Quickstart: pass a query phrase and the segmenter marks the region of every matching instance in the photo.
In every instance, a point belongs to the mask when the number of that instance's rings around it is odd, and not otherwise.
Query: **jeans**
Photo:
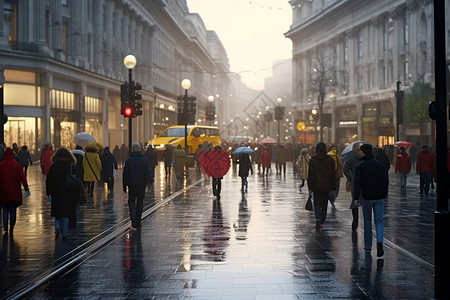
[[[315,192],[313,193],[314,205],[314,213],[315,211],[316,220],[320,220],[322,224],[323,224],[326,218],[327,213],[328,199],[328,192]]]
[[[406,185],[408,173],[401,173],[400,171],[399,175],[400,173],[400,182],[402,187],[406,187]]]
[[[2,207],[3,209],[3,227],[6,232],[8,229],[8,217],[10,220],[10,230],[12,231],[14,227],[16,222],[16,218],[17,214],[16,215],[17,203],[12,201]]]
[[[130,214],[131,223],[133,228],[140,228],[141,226],[141,221],[143,209],[143,203],[145,196],[145,186],[143,187],[129,187],[129,197],[128,202]]]
[[[426,192],[424,193],[428,194],[430,186],[432,175],[432,173],[430,172],[420,172],[420,193]]]
[[[384,226],[383,222],[384,204],[384,199],[372,200],[368,200],[364,199],[362,202],[362,206],[364,223],[364,245],[365,245],[364,249],[371,250],[372,246],[372,210],[373,208],[374,221],[376,230],[377,238],[377,242],[383,242],[383,236]]]
[[[69,217],[56,217],[55,220],[54,227],[55,225],[55,230],[56,232],[60,232],[63,238],[67,236],[68,227],[69,221]]]

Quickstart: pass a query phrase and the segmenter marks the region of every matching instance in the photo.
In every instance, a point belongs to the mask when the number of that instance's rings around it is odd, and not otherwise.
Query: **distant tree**
[[[320,136],[319,140],[322,141],[323,135],[323,107],[326,96],[330,94],[335,94],[341,89],[337,81],[337,73],[335,61],[335,57],[326,58],[323,54],[318,54],[320,55],[314,57],[312,63],[312,69],[309,75],[309,84],[311,95],[316,96],[319,110],[318,111],[318,116],[320,128]]]
[[[409,91],[405,92],[404,107],[404,116],[406,123],[420,123],[422,129],[422,124],[430,122],[428,111],[428,105],[430,101],[434,101],[434,90],[430,84],[422,81],[424,80],[420,80],[415,82],[413,86]]]

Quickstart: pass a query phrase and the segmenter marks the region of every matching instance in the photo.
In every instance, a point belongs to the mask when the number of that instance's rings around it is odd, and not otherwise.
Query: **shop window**
[[[4,139],[6,146],[11,147],[13,143],[17,143],[19,147],[26,145],[31,155],[37,153],[36,138],[39,134],[38,129],[38,118],[28,117],[9,117],[7,122],[4,126]]]
[[[98,114],[102,112],[102,107],[101,109],[102,104],[102,100],[101,99],[87,96],[85,98],[85,112],[88,113],[94,113]]]
[[[30,106],[41,106],[40,98],[40,93],[41,89],[33,85],[16,84],[6,83],[4,85],[4,104],[7,105]]]
[[[78,101],[76,101],[78,98],[77,94],[72,93],[60,90],[57,90],[53,89],[52,88],[50,98],[51,96],[51,107],[55,109],[70,110],[78,110]]]

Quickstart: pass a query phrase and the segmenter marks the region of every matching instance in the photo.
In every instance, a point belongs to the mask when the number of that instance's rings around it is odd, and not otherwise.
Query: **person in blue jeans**
[[[372,146],[368,144],[363,144],[356,153],[360,161],[355,168],[355,175],[352,195],[356,204],[358,205],[359,197],[362,194],[362,207],[364,223],[364,251],[371,254],[372,242],[372,210],[373,214],[377,237],[377,257],[380,258],[384,256],[383,243],[383,236],[384,226],[383,222],[384,202],[388,192],[388,176],[380,162],[374,159],[372,152]]]

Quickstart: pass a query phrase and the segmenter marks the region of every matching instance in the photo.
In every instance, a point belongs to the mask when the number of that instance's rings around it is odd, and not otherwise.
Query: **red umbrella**
[[[402,147],[414,146],[414,144],[408,141],[399,141],[393,144],[400,147]]]
[[[258,143],[261,144],[276,144],[277,142],[276,140],[270,137],[267,137],[263,139]]]
[[[229,154],[225,151],[221,149],[213,149],[208,152],[204,155],[199,158],[200,163],[206,173],[210,176],[214,178],[219,178],[224,176],[228,171],[230,167],[230,159]]]

